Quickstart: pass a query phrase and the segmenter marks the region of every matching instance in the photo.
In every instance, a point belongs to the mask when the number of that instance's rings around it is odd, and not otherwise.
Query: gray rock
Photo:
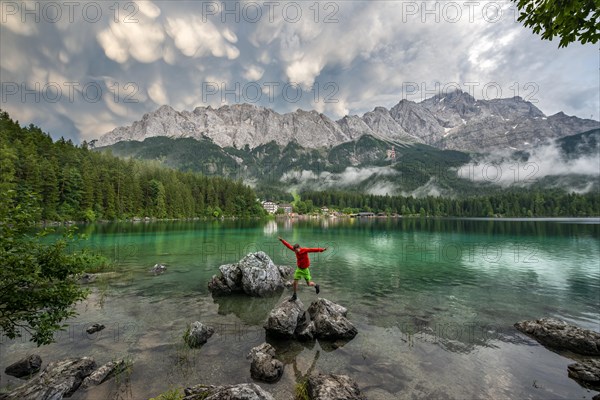
[[[312,375],[309,377],[307,386],[309,398],[312,400],[365,400],[366,398],[362,396],[357,384],[349,377],[345,375],[337,375],[331,374],[327,375],[321,374],[316,375]]]
[[[538,320],[518,322],[514,325],[516,329],[535,338],[540,343],[550,348],[558,350],[567,350],[578,354],[600,356],[600,334],[590,330],[585,330],[581,328],[553,318],[543,318]]]
[[[126,366],[125,362],[122,358],[121,360],[108,362],[100,367],[94,371],[87,377],[83,381],[81,385],[82,388],[87,388],[92,386],[96,386],[100,384],[109,379],[116,374],[124,370]]]
[[[313,340],[315,337],[316,330],[315,326],[314,321],[309,321],[311,322],[308,322],[298,326],[295,332],[295,335],[298,340],[302,341],[306,341]]]
[[[264,297],[272,295],[281,291],[285,286],[285,278],[291,275],[291,267],[276,266],[266,253],[259,251],[260,252],[250,253],[237,263],[223,265],[219,267],[221,274],[220,276],[213,276],[208,285],[209,290],[216,296],[220,296],[235,293],[244,293],[251,296]]]
[[[52,362],[37,376],[23,385],[20,386],[0,398],[8,400],[59,400],[65,397],[71,396],[79,387],[84,379],[91,374],[96,367],[95,361],[91,358],[87,357],[75,358]]]
[[[276,352],[274,347],[267,343],[264,343],[259,346],[252,348],[248,356],[251,360],[251,377],[258,380],[270,383],[277,382],[281,377],[283,373],[284,367],[283,363],[275,358]]]
[[[79,279],[78,282],[81,284],[88,284],[93,282],[97,279],[98,275],[99,274],[87,273],[83,273]]]
[[[38,372],[41,368],[42,360],[40,356],[36,354],[33,354],[18,361],[6,367],[5,372],[7,374],[19,378],[23,378],[28,379],[34,374]]]
[[[311,319],[314,323],[315,331],[314,335],[317,338],[329,340],[350,339],[354,338],[358,332],[354,326],[346,317],[347,313],[347,309],[326,299],[320,298],[316,301],[307,309]]]
[[[568,365],[568,376],[580,382],[583,386],[595,389],[600,389],[600,359],[587,359],[576,363]]]
[[[189,347],[194,348],[199,347],[206,343],[210,337],[214,334],[214,328],[210,326],[205,325],[198,321],[196,321],[190,324],[189,329],[185,334],[184,337],[185,342],[187,343]]]
[[[184,390],[185,395],[184,400],[274,400],[274,398],[271,394],[255,384],[245,384],[218,386],[208,385],[197,385]]]
[[[155,275],[159,275],[164,273],[165,271],[166,273],[167,268],[165,265],[159,264],[155,264],[150,270],[149,272],[153,273]]]
[[[305,319],[304,304],[299,300],[291,302],[286,299],[271,311],[264,326],[264,328],[268,334],[275,336],[289,338],[293,338],[296,331],[297,327],[303,323]]]
[[[485,100],[477,100],[468,93],[459,90],[445,94],[440,87],[440,94],[427,99],[403,99],[389,110],[383,107],[377,107],[361,116],[347,116],[337,121],[315,111],[298,110],[282,115],[270,109],[249,104],[225,105],[217,109],[210,107],[198,107],[193,112],[185,111],[179,112],[168,106],[162,106],[127,127],[119,127],[101,137],[97,143],[99,147],[130,140],[143,141],[147,138],[159,136],[174,137],[190,137],[199,140],[209,138],[220,147],[234,146],[240,149],[247,145],[252,149],[272,141],[283,147],[294,140],[303,148],[329,147],[355,140],[365,135],[406,143],[417,142],[429,144],[439,148],[478,152],[493,151],[510,146],[523,151],[528,147],[527,143],[533,144],[598,128],[598,121],[568,116],[561,112],[547,117],[531,103],[519,97]]]
[[[97,323],[90,326],[86,329],[86,333],[91,334],[98,332],[104,329],[106,327],[102,324],[99,324]]]

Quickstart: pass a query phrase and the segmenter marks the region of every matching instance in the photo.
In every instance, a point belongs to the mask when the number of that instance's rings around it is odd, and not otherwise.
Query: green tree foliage
[[[16,192],[12,190],[1,190],[0,195],[0,328],[8,338],[20,337],[26,330],[31,336],[31,340],[39,345],[52,343],[54,332],[62,328],[61,322],[75,314],[73,304],[85,298],[87,292],[75,282],[76,274],[81,273],[91,262],[85,252],[68,253],[67,249],[74,241],[72,232],[67,233],[64,238],[51,244],[42,244],[41,239],[45,232],[31,234],[35,219],[40,215],[35,208],[36,198],[32,195],[15,202]]]
[[[530,190],[524,190],[520,192],[497,193],[489,196],[479,196],[460,198],[456,199],[431,196],[420,198],[397,196],[383,196],[362,194],[354,192],[326,191],[301,193],[304,205],[309,202],[316,207],[325,206],[342,210],[347,213],[353,213],[359,211],[371,211],[377,213],[396,213],[407,216],[439,216],[472,217],[583,217],[600,216],[600,197],[596,191],[585,194],[568,193],[561,190],[544,191]]]
[[[37,194],[34,205],[40,210],[33,220],[71,220],[86,221],[122,219],[135,217],[178,218],[237,216],[241,217],[264,216],[264,211],[257,201],[255,191],[239,182],[219,177],[208,177],[195,172],[184,172],[171,169],[155,161],[124,160],[114,157],[111,153],[91,151],[85,143],[80,147],[62,138],[54,142],[49,136],[33,125],[23,129],[5,113],[0,111],[0,190],[15,189],[15,201],[19,202],[33,193]]]
[[[541,34],[542,39],[551,40],[555,37],[560,37],[559,47],[564,47],[573,42],[578,41],[582,43],[597,43],[600,38],[600,29],[598,20],[600,16],[600,5],[597,0],[512,0],[516,3],[519,13],[518,21],[523,23],[527,27],[532,28],[534,33]]]

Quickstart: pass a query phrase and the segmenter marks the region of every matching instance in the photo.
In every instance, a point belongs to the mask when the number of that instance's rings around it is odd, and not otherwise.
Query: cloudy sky
[[[270,107],[281,113],[302,109],[315,109],[336,120],[346,114],[362,114],[378,106],[391,107],[403,98],[417,102],[440,92],[461,88],[480,100],[521,95],[549,115],[561,111],[584,118],[600,119],[599,58],[597,45],[572,43],[568,48],[558,49],[558,41],[544,41],[516,21],[514,3],[481,1],[296,1],[252,1],[230,2],[197,1],[81,2],[0,1],[1,32],[0,37],[1,107],[22,124],[35,123],[55,137],[64,136],[78,141],[94,139],[118,126],[127,125],[166,103],[178,110],[243,102]]]

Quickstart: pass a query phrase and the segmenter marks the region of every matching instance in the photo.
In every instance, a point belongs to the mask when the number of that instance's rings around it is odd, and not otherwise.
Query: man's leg
[[[313,287],[315,287],[316,293],[317,294],[319,294],[320,290],[320,285],[317,284],[313,281],[307,281],[307,285]]]

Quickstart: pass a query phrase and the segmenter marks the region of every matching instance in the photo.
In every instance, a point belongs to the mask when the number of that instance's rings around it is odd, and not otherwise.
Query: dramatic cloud
[[[300,108],[320,111],[335,119],[347,114],[361,114],[380,105],[390,108],[403,98],[418,102],[449,87],[464,89],[477,98],[511,97],[518,94],[549,115],[559,111],[585,118],[597,118],[600,105],[597,46],[574,44],[559,50],[556,42],[544,41],[516,21],[513,1],[458,2],[366,1],[345,2],[163,1],[116,2],[0,2],[0,71],[2,79],[2,107],[22,123],[34,123],[50,130],[54,138],[63,135],[78,141],[96,138],[112,128],[129,124],[166,102],[178,110],[248,101],[284,113]],[[387,188],[372,188],[378,194]],[[219,90],[206,92],[215,85]]]
[[[576,192],[586,192],[592,189],[588,178],[582,182],[582,186],[574,186],[573,180],[566,176],[584,176],[594,178],[600,178],[600,160],[597,147],[595,151],[589,149],[579,149],[577,157],[567,157],[555,141],[548,144],[534,148],[524,157],[522,153],[515,154],[505,151],[489,154],[482,158],[469,163],[456,170],[459,177],[478,182],[489,182],[504,187],[513,186],[529,186],[547,177],[562,177],[557,182],[557,186],[568,188]],[[588,147],[582,143],[582,147]]]

